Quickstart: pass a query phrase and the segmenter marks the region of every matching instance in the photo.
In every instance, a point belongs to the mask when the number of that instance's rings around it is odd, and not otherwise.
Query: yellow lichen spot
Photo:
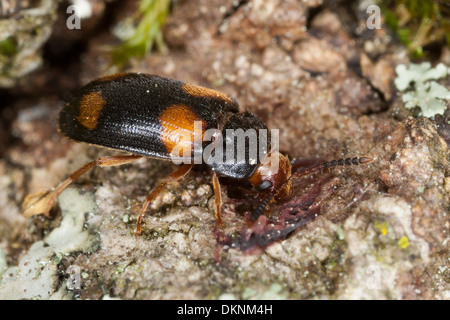
[[[182,86],[182,90],[191,95],[197,97],[204,97],[217,98],[231,104],[234,104],[233,100],[230,97],[223,93],[215,90],[199,86],[189,84],[185,84]]]
[[[387,231],[388,227],[386,222],[381,223],[377,221],[375,221],[374,225],[375,229],[377,229],[383,236],[387,234],[388,230]]]
[[[409,240],[407,236],[404,236],[399,239],[397,244],[400,249],[405,249],[410,246]]]
[[[79,114],[77,118],[78,122],[85,127],[90,130],[94,130],[97,126],[99,117],[103,109],[106,104],[106,102],[103,97],[101,91],[93,92],[85,95],[80,99],[79,110]]]

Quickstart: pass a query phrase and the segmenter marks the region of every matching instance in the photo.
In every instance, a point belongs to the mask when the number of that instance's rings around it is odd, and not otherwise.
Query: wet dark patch
[[[217,240],[217,250],[237,249],[243,251],[251,253],[257,252],[266,248],[272,244],[283,240],[289,237],[292,233],[311,222],[321,215],[320,209],[322,201],[332,193],[334,183],[329,183],[332,177],[327,177],[315,182],[311,188],[302,195],[295,195],[288,201],[276,207],[278,214],[270,216],[262,215],[251,225],[230,234],[226,234],[217,228],[215,232]],[[249,217],[252,211],[248,211],[245,215],[245,221],[250,221]]]

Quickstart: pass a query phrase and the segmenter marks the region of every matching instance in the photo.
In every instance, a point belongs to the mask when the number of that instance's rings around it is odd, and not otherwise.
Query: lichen
[[[420,64],[411,64],[408,68],[404,65],[398,65],[396,68],[397,77],[395,80],[395,84],[398,90],[407,92],[403,94],[402,98],[406,108],[411,109],[417,106],[421,107],[421,115],[425,117],[433,117],[437,114],[443,114],[447,108],[446,101],[450,99],[450,91],[443,86],[432,80],[436,80],[447,77],[450,69],[446,67],[442,62],[435,67],[433,69],[428,61]]]
[[[0,277],[7,268],[6,254],[0,248]]]
[[[409,241],[408,237],[406,236],[404,236],[399,239],[398,243],[397,243],[399,248],[404,249],[408,248],[410,244]]]
[[[0,280],[0,299],[52,299],[71,298],[71,294],[66,289],[66,285],[57,286],[59,279],[57,262],[62,256],[77,252],[94,252],[98,249],[99,238],[92,231],[84,229],[85,217],[82,213],[93,212],[97,210],[95,199],[92,193],[82,193],[76,188],[71,187],[65,190],[59,197],[59,201],[63,218],[59,227],[55,229],[42,240],[34,243],[20,260],[18,266],[12,266],[5,270]]]
[[[57,18],[57,13],[58,2],[49,0],[37,1],[18,2],[15,14],[5,19],[0,19],[0,87],[5,88],[9,88],[15,85],[18,80],[41,66],[43,60],[42,58],[41,49],[52,33],[53,25]]]

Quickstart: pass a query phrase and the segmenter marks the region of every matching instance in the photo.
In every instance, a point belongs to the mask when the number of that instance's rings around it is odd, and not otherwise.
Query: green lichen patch
[[[421,115],[425,117],[433,117],[437,114],[443,114],[447,108],[446,100],[450,100],[450,91],[435,81],[447,77],[450,69],[446,67],[442,62],[435,67],[433,69],[428,61],[420,64],[412,64],[408,67],[399,64],[396,68],[397,77],[395,80],[395,84],[398,90],[403,91],[407,91],[403,94],[402,98],[406,108],[411,109],[417,106],[421,108]]]
[[[97,207],[93,193],[88,193],[80,194],[79,190],[75,188],[67,188],[58,198],[58,202],[62,211],[63,219],[59,228],[52,231],[44,241],[49,245],[58,248],[57,252],[61,252],[65,254],[76,251],[96,251],[94,250],[98,245],[98,238],[92,236],[88,230],[84,230],[84,225],[85,221],[84,214],[97,211]]]
[[[97,211],[97,207],[93,193],[82,193],[76,188],[71,187],[65,190],[59,197],[59,201],[63,218],[59,227],[55,229],[42,241],[35,242],[20,260],[18,266],[12,266],[5,270],[0,280],[0,299],[54,299],[71,298],[71,294],[67,291],[65,286],[58,286],[59,280],[57,265],[64,255],[69,255],[75,252],[92,252],[98,250],[99,237],[85,228],[85,213]]]
[[[7,268],[6,254],[0,249],[0,277],[2,274]]]

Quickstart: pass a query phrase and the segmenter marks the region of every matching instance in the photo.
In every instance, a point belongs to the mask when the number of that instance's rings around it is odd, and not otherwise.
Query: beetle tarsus
[[[32,194],[26,197],[23,204],[24,216],[31,216],[40,214],[44,214],[45,216],[50,217],[50,211],[59,194],[63,191],[74,181],[82,175],[96,166],[102,167],[111,166],[116,166],[130,163],[142,158],[142,156],[132,155],[127,155],[123,156],[113,156],[101,157],[96,160],[90,162],[71,174],[67,179],[63,181],[54,189],[49,191]]]

